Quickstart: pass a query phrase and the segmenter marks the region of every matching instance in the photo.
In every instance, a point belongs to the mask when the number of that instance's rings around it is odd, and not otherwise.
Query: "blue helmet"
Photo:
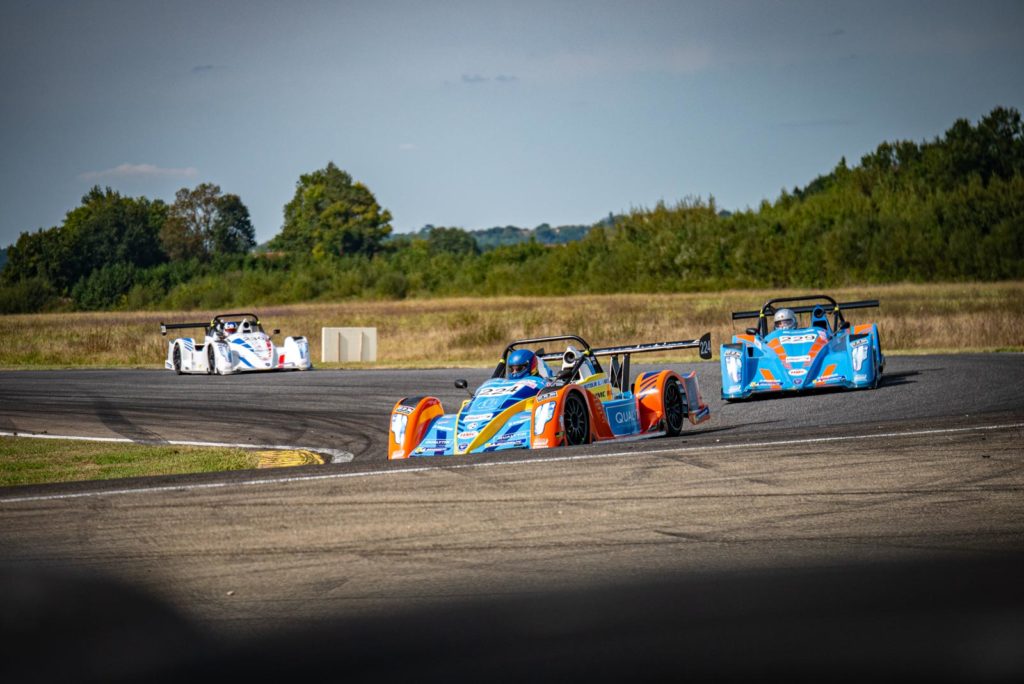
[[[508,379],[518,379],[530,375],[536,375],[538,364],[538,360],[536,356],[532,351],[525,349],[514,350],[508,357],[507,361]]]

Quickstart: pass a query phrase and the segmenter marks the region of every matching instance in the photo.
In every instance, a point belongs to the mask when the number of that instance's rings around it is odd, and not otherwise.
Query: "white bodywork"
[[[187,337],[176,338],[168,343],[165,367],[180,373],[209,374],[225,375],[242,372],[293,369],[298,370],[308,370],[312,368],[308,341],[302,336],[286,337],[281,346],[275,345],[271,338],[257,324],[230,334],[215,330],[208,330],[201,345],[195,338]]]

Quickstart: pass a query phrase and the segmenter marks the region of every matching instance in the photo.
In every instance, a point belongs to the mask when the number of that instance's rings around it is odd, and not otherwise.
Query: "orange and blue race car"
[[[593,349],[580,336],[570,335],[517,340],[509,344],[489,380],[485,381],[455,413],[445,414],[440,400],[434,397],[409,397],[396,402],[391,413],[388,458],[392,460],[412,457],[469,454],[519,448],[544,448],[680,434],[687,419],[694,425],[709,419],[709,409],[702,400],[694,371],[682,376],[670,370],[642,372],[631,382],[630,359],[633,354],[695,348],[703,359],[711,359],[710,333],[698,339]],[[537,345],[565,344],[565,350],[549,354]],[[608,371],[603,368],[599,358],[610,357]],[[466,380],[456,380],[456,388],[467,389]],[[561,362],[557,371],[548,365],[548,361]]]
[[[817,294],[768,300],[760,310],[733,312],[733,320],[758,318],[757,327],[746,328],[746,334],[734,335],[731,343],[721,345],[722,398],[728,400],[744,399],[756,394],[802,391],[829,388],[861,389],[878,387],[886,361],[881,351],[879,333],[876,324],[849,325],[842,311],[880,306],[876,299],[841,303],[826,295]],[[773,327],[769,331],[769,317]]]

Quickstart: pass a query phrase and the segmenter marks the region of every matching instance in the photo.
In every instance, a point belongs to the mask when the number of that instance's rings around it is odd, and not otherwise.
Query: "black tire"
[[[172,359],[173,369],[177,375],[182,375],[181,364],[181,353],[180,346],[176,344],[173,348]]]
[[[574,391],[567,396],[563,407],[563,420],[567,445],[574,446],[589,443],[590,439],[589,424],[589,415],[585,400],[579,393]]]
[[[207,374],[213,375],[217,373],[216,366],[216,357],[214,348],[212,344],[208,344],[207,347]]]
[[[678,436],[682,431],[685,420],[685,411],[683,394],[678,381],[674,378],[670,378],[666,381],[663,391],[663,397],[664,423],[665,431],[668,436]]]

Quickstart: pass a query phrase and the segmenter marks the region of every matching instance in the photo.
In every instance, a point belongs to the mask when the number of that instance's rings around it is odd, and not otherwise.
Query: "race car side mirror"
[[[746,334],[753,335],[757,335],[759,332],[757,328],[751,327],[750,328],[746,328]]]
[[[277,328],[273,329],[271,334],[273,335],[277,335],[280,334],[280,329],[275,329]]]
[[[468,384],[467,380],[463,379],[457,379],[454,383],[455,388],[459,389],[466,390],[468,394],[472,397],[472,393],[468,389]]]

